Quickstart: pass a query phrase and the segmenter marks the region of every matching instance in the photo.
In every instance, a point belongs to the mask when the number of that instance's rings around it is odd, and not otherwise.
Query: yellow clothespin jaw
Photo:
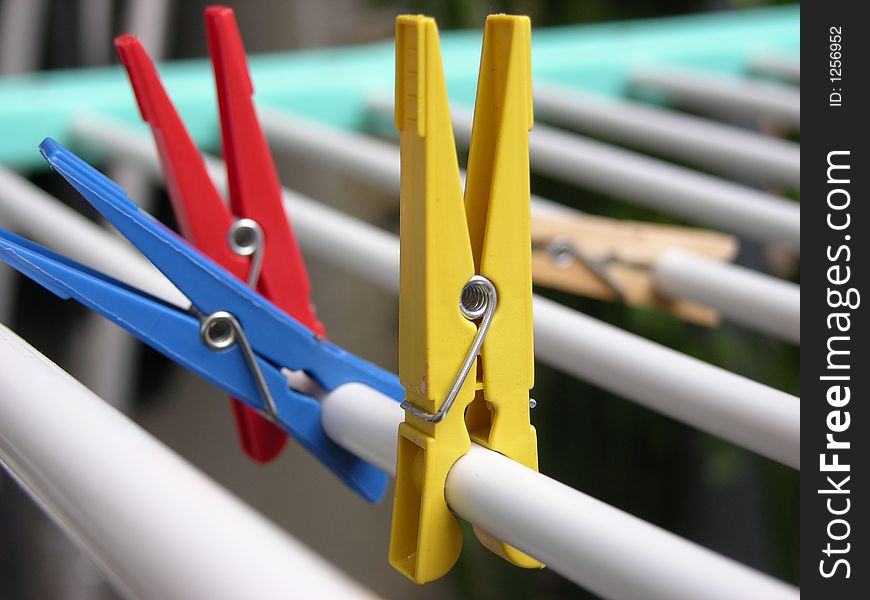
[[[613,219],[587,215],[561,214],[557,216],[535,215],[532,219],[532,260],[535,283],[598,299],[620,301],[631,306],[667,311],[681,319],[701,325],[714,326],[720,318],[715,310],[690,301],[663,297],[654,289],[651,271],[659,257],[669,249],[679,248],[719,261],[729,261],[736,255],[738,244],[734,236],[701,229]]]
[[[464,203],[435,20],[421,16],[401,16],[397,18],[396,127],[401,133],[401,211],[400,378],[406,389],[406,418],[399,428],[397,473],[389,562],[414,582],[423,583],[442,577],[458,559],[462,543],[461,531],[446,502],[443,489],[451,466],[470,449],[471,439],[537,470],[536,436],[529,420],[529,390],[533,383],[533,366],[529,208],[528,132],[532,123],[530,77],[530,25],[527,18],[499,15],[487,18]],[[486,546],[523,567],[541,567],[540,563],[507,545],[477,531]]]

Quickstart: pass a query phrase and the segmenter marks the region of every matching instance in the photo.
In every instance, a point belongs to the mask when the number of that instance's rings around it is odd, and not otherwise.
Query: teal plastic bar
[[[623,96],[627,91],[629,71],[636,66],[656,64],[699,69],[722,74],[748,74],[752,58],[762,52],[792,55],[799,54],[800,11],[796,6],[714,13],[662,19],[540,29],[533,31],[533,77],[536,82],[551,82],[604,95]],[[372,45],[255,56],[250,61],[258,105],[291,111],[341,127],[359,130],[365,129],[367,98],[371,93],[391,93],[394,75],[394,41],[388,40]],[[74,116],[88,111],[138,125],[140,120],[127,78],[120,67],[50,72],[0,79],[0,163],[17,168],[45,168],[35,147],[48,135],[85,153],[71,136],[70,125]],[[212,69],[204,59],[163,64],[159,68],[166,86],[196,142],[205,149],[219,148]],[[447,83],[453,101],[470,105],[474,97],[481,41],[480,30],[446,32],[441,38],[445,73],[450,74]]]

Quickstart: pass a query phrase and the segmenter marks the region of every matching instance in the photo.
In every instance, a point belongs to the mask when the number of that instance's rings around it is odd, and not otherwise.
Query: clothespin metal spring
[[[253,350],[241,325],[233,314],[226,311],[218,311],[208,315],[201,315],[200,336],[205,345],[211,350],[218,351],[226,349],[238,343],[264,402],[265,411],[256,411],[274,424],[279,424],[277,407],[256,360]],[[263,230],[255,220],[248,218],[234,219],[227,233],[227,242],[232,252],[240,256],[251,257],[251,265],[246,285],[256,291],[262,266],[265,243]]]
[[[531,126],[530,25],[527,17],[490,15],[485,27],[466,184],[463,194],[435,20],[417,14],[397,17],[396,42],[396,127],[401,133],[400,379],[405,387],[405,421],[399,426],[395,494],[390,547],[390,564],[418,584],[442,577],[456,563],[462,548],[462,530],[446,502],[445,485],[452,466],[470,450],[472,441],[517,460],[530,469],[537,469],[536,436],[529,418],[529,390],[533,384],[533,354],[531,320],[531,267],[528,177],[528,132]],[[542,563],[476,528],[477,537],[488,549],[519,566],[539,569]]]
[[[257,361],[256,356],[241,325],[233,314],[226,311],[217,311],[208,315],[200,315],[200,336],[203,342],[210,350],[219,351],[224,350],[238,343],[266,407],[266,411],[256,411],[275,424],[280,424],[277,407]]]
[[[625,293],[622,286],[609,274],[606,267],[611,263],[619,260],[615,256],[609,256],[599,260],[589,256],[564,236],[558,236],[544,243],[533,243],[532,250],[541,249],[547,253],[554,264],[561,267],[566,267],[575,261],[581,264],[612,291],[618,301],[625,301]]]
[[[325,330],[311,305],[307,272],[283,207],[279,180],[252,101],[253,89],[243,45],[232,9],[213,5],[205,10],[209,50],[214,68],[220,117],[223,154],[227,164],[228,204],[223,199],[206,171],[199,152],[188,133],[140,42],[130,35],[118,37],[115,43],[130,78],[143,118],[152,127],[180,231],[191,243],[251,288],[256,290],[293,318],[323,338]],[[255,461],[264,463],[278,455],[287,440],[285,433],[256,416],[246,405],[233,401],[232,405],[242,448]]]
[[[256,290],[262,268],[265,243],[263,230],[255,220],[247,218],[235,219],[227,232],[227,241],[232,252],[239,256],[252,258],[246,286],[252,289]]]
[[[435,413],[430,413],[407,401],[402,402],[401,407],[408,412],[429,423],[436,424],[441,422],[451,408],[478,356],[494,316],[498,301],[497,291],[493,283],[485,277],[480,275],[473,275],[464,286],[460,295],[459,305],[460,311],[466,319],[474,321],[480,320],[479,327],[446,398]]]

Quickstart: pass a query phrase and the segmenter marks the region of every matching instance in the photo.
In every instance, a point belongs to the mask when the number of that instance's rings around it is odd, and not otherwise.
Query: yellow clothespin
[[[734,237],[726,234],[694,228],[621,220],[585,215],[560,214],[556,216],[535,215],[532,219],[532,260],[535,283],[598,299],[621,301],[628,305],[663,310],[687,321],[708,326],[716,325],[720,317],[714,309],[688,301],[664,297],[657,293],[652,282],[651,271],[659,257],[669,249],[684,249],[718,262],[734,259],[738,245]]]
[[[400,377],[405,389],[405,421],[399,428],[397,472],[390,547],[390,564],[419,584],[442,577],[458,559],[462,543],[460,528],[445,499],[445,482],[451,466],[470,449],[471,440],[537,470],[536,434],[529,417],[529,390],[533,384],[532,294],[531,285],[528,132],[532,125],[530,56],[530,24],[527,17],[492,15],[486,21],[464,203],[435,20],[421,16],[401,16],[397,18],[396,125],[401,134],[401,228]],[[476,530],[477,537],[492,551],[523,567],[539,568],[544,565],[508,545]]]

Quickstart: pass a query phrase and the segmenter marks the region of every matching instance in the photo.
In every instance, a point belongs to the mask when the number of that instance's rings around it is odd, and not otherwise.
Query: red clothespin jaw
[[[279,307],[320,336],[325,336],[325,329],[316,316],[309,299],[310,285],[301,255],[284,211],[280,184],[252,103],[252,86],[241,41],[232,11],[223,7],[210,7],[206,11],[209,45],[215,67],[232,212],[221,197],[208,174],[201,156],[164,89],[152,63],[138,40],[126,34],[114,40],[122,62],[126,67],[143,117],[152,128],[175,214],[183,235],[198,248],[241,280],[247,281],[252,267],[252,260],[231,250],[228,237],[236,217],[255,220],[263,233],[262,261],[257,290]],[[288,438],[283,431],[242,403],[234,400],[232,404],[243,450],[256,462],[268,462],[281,451]]]
[[[129,35],[121,35],[114,41],[122,63],[126,67],[143,119],[151,125],[167,187],[177,221],[184,237],[204,253],[241,280],[246,280],[251,266],[249,258],[234,253],[227,242],[227,234],[233,223],[234,219],[207,172],[201,154],[193,142],[161,83],[153,64],[138,39]],[[245,453],[256,462],[265,463],[277,456],[286,444],[287,434],[239,400],[232,399],[231,403],[242,448]]]
[[[234,253],[226,242],[226,234],[233,222],[233,217],[207,172],[200,152],[193,142],[167,94],[151,61],[139,40],[134,36],[125,34],[116,38],[114,42],[121,61],[128,73],[142,117],[151,126],[174,213],[182,234],[187,240],[238,278],[245,281],[250,267],[250,259]]]
[[[262,227],[265,240],[262,269],[258,287],[259,291],[289,314],[321,336],[325,335],[325,329],[318,319],[310,301],[310,284],[301,254],[284,210],[281,188],[270,152],[256,114],[252,99],[253,90],[243,46],[232,9],[213,5],[205,10],[209,47],[215,72],[221,119],[224,156],[227,166],[231,208],[236,215],[252,219]]]

